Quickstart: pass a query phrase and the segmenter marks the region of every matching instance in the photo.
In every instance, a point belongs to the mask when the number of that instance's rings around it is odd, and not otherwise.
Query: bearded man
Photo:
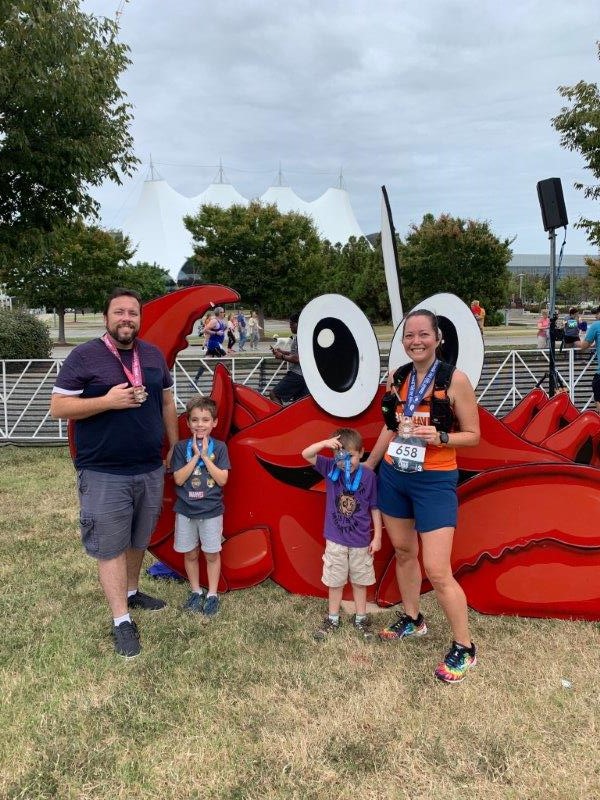
[[[53,389],[50,409],[52,417],[73,420],[82,543],[87,553],[97,561],[99,580],[113,616],[113,635],[116,653],[125,657],[137,656],[141,649],[137,627],[130,617],[130,609],[154,611],[164,608],[165,602],[138,591],[138,582],[143,556],[161,511],[164,473],[162,446],[165,430],[170,444],[167,464],[178,437],[176,410],[172,390],[173,381],[161,350],[137,338],[141,322],[141,299],[138,292],[118,287],[108,296],[104,309],[105,335],[75,347],[62,364]]]

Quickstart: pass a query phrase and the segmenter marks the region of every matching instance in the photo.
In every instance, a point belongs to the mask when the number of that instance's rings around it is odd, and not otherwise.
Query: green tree
[[[566,304],[578,306],[581,301],[589,299],[588,297],[590,285],[590,281],[587,276],[567,275],[558,281],[556,293],[558,302]]]
[[[161,296],[175,288],[175,284],[168,271],[156,265],[143,262],[138,262],[134,264],[127,264],[120,266],[117,277],[118,284],[122,286],[136,290],[141,295],[143,303]]]
[[[239,292],[245,303],[254,305],[264,313],[285,316],[294,309],[299,309],[317,293],[316,288],[321,284],[322,258],[322,245],[312,221],[304,215],[292,212],[284,214],[278,211],[275,205],[263,205],[255,200],[246,207],[235,205],[227,209],[205,204],[196,215],[184,217],[184,223],[193,236],[195,257],[204,282],[218,282],[230,286]]]
[[[549,276],[525,274],[523,278],[522,283],[522,300],[527,303],[540,304],[544,303],[548,299],[549,293]]]
[[[509,240],[500,241],[491,231],[487,222],[454,218],[444,213],[437,219],[431,214],[427,214],[420,225],[413,225],[405,241],[399,244],[400,273],[407,307],[415,305],[418,301],[438,292],[452,292],[468,303],[476,297],[486,310],[487,317],[504,306],[508,293],[509,279],[508,264],[512,254]]]
[[[596,83],[589,83],[582,80],[572,87],[562,86],[558,89],[560,95],[568,100],[570,105],[562,107],[560,114],[552,119],[553,126],[561,135],[560,144],[568,150],[577,151],[583,156],[587,168],[595,179],[600,179],[600,92]],[[590,243],[600,247],[600,222],[582,218],[575,225],[586,230]],[[575,182],[575,188],[584,191],[584,196],[596,200],[600,198],[600,184],[585,185],[580,182]],[[597,42],[598,54],[600,58],[600,42]]]
[[[589,284],[588,299],[600,297],[600,258],[595,258],[589,257],[584,260],[588,267],[588,276]]]
[[[349,241],[344,245],[325,242],[323,246],[324,258],[323,281],[321,287],[323,293],[339,293],[349,298],[361,308],[369,320],[373,322],[390,321],[391,313],[380,245],[379,241],[374,249],[365,237],[358,239],[351,237]]]
[[[65,343],[64,326],[65,310],[70,307],[100,309],[107,293],[120,282],[121,272],[118,265],[129,260],[132,254],[128,239],[118,240],[113,236],[97,227],[84,225],[81,221],[55,226],[51,233],[38,234],[28,248],[22,249],[28,254],[22,258],[13,257],[6,268],[6,278],[10,293],[16,295],[31,307],[54,308],[58,316],[59,325],[58,338],[59,343]]]
[[[50,231],[67,220],[95,215],[98,206],[88,191],[107,179],[120,183],[119,171],[130,175],[138,161],[133,154],[130,132],[131,108],[116,81],[129,62],[127,46],[116,41],[117,26],[114,21],[83,13],[79,8],[79,0],[0,0],[0,245],[4,252],[18,246],[24,231]]]

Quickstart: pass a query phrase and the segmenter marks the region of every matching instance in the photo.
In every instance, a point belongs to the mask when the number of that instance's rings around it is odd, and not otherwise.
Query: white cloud
[[[596,42],[600,10],[599,0],[531,0],[517,4],[483,0],[431,0],[417,4],[389,0],[315,3],[310,0],[224,0],[211,4],[185,0],[132,0],[123,7],[121,39],[130,45],[133,65],[122,80],[135,109],[134,136],[138,156],[147,164],[150,152],[164,178],[182,193],[197,195],[214,177],[221,157],[229,179],[246,197],[259,195],[272,183],[281,160],[284,175],[298,194],[311,201],[336,182],[341,165],[357,218],[366,233],[379,228],[379,185],[387,184],[397,229],[401,235],[427,211],[488,219],[498,236],[517,237],[516,252],[544,252],[548,249],[534,186],[539,179],[561,176],[570,221],[584,215],[600,218],[600,209],[572,188],[573,181],[586,178],[580,156],[563,151],[550,121],[563,105],[556,87],[598,78]],[[99,194],[106,224],[119,225],[131,187],[103,187]],[[81,5],[94,13],[114,16],[118,0],[87,0]],[[568,252],[589,251],[583,232],[569,231]]]

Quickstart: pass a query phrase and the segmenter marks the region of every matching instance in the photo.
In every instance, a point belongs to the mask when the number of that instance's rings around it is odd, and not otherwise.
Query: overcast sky
[[[512,249],[517,253],[546,253],[548,249],[535,187],[539,179],[561,177],[570,224],[583,215],[600,220],[600,204],[585,200],[573,187],[574,180],[588,181],[581,155],[563,150],[550,121],[564,105],[556,87],[599,79],[600,0],[344,0],[213,0],[83,0],[82,9],[112,18],[121,5],[121,39],[131,47],[132,65],[121,81],[134,107],[133,131],[136,153],[143,163],[137,176],[120,187],[106,186],[97,192],[104,224],[118,228],[135,202],[148,169],[150,154],[161,176],[184,195],[197,195],[215,178],[221,158],[227,179],[246,197],[256,197],[275,181],[280,161],[284,179],[303,199],[311,201],[338,182],[340,168],[358,221],[365,234],[380,229],[380,185],[387,185],[396,228],[401,237],[428,212],[488,220],[498,237],[516,238]],[[570,225],[565,253],[593,252],[584,234]]]

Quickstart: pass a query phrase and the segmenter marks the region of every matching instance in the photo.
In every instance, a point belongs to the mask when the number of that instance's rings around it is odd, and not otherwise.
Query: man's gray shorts
[[[164,481],[164,469],[162,466],[152,472],[135,475],[120,475],[97,472],[85,469],[77,470],[80,507],[80,523],[82,543],[88,555],[98,559],[111,559],[130,548],[144,550],[147,546],[161,511]]]
[[[189,518],[177,512],[175,524],[174,549],[176,552],[185,553],[195,550],[200,542],[202,553],[217,553],[221,551],[222,547],[223,515],[211,518]]]

